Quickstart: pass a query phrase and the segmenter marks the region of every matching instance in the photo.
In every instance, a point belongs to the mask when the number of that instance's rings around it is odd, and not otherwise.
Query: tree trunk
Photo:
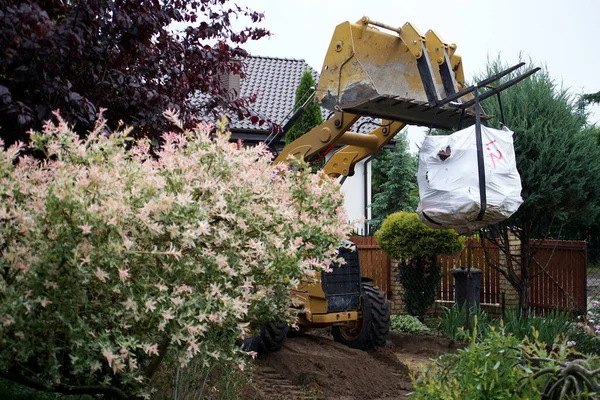
[[[520,236],[521,244],[520,282],[519,293],[519,302],[522,313],[528,313],[530,306],[530,266],[531,262],[530,235],[529,224],[526,222],[522,228]]]

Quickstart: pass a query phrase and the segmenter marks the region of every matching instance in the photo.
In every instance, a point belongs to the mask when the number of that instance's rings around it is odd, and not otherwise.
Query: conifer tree
[[[498,240],[487,242],[490,246],[500,243],[501,250],[506,254],[506,265],[495,265],[518,292],[521,310],[529,310],[530,274],[545,274],[544,270],[536,264],[533,258],[545,238],[560,238],[568,226],[591,224],[599,214],[600,180],[600,148],[597,144],[595,128],[587,124],[587,115],[579,108],[575,97],[566,89],[556,84],[545,68],[536,74],[501,93],[506,125],[513,131],[517,167],[521,176],[523,204],[513,216],[498,226]],[[493,75],[506,68],[499,60],[489,62],[483,75],[475,80]],[[497,100],[492,98],[483,102],[483,107],[488,115],[500,115]],[[508,236],[509,229],[522,241],[519,254],[510,251]],[[489,121],[495,127],[501,127],[498,119]],[[515,76],[506,76],[503,81]]]
[[[306,108],[301,116],[286,133],[285,138],[286,145],[292,142],[303,135],[314,127],[320,125],[323,121],[320,107],[315,102],[311,102]],[[300,83],[296,91],[294,111],[298,110],[310,96],[313,92],[315,87],[315,81],[309,70],[304,70]]]
[[[418,203],[417,183],[416,181],[417,161],[415,156],[408,152],[408,141],[405,134],[401,134],[396,137],[396,143],[394,149],[387,149],[374,159],[372,171],[372,197],[373,195],[371,225],[377,229],[387,216],[398,211],[415,211]]]

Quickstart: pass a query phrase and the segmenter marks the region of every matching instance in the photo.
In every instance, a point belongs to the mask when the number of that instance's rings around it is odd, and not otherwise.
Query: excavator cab
[[[490,118],[480,107],[479,101],[494,95],[535,73],[535,69],[483,93],[480,89],[521,67],[522,63],[469,87],[465,83],[461,58],[456,52],[457,46],[446,42],[435,32],[429,31],[423,36],[410,22],[396,28],[364,17],[356,23],[344,22],[336,27],[326,55],[313,101],[332,112],[331,118],[286,146],[275,159],[275,163],[288,161],[290,157],[307,159],[318,154],[325,155],[338,148],[328,159],[323,169],[325,173],[334,178],[348,176],[357,162],[376,154],[407,124],[443,129],[459,128],[464,124],[480,125],[481,121]],[[304,327],[332,327],[333,338],[351,347],[366,349],[384,344],[390,323],[389,303],[384,294],[361,275],[358,254],[344,246],[339,253],[346,260],[346,264],[325,272],[318,283],[301,285],[292,295],[299,306],[299,326]],[[271,349],[279,349],[288,327],[280,322],[262,327],[263,342]],[[361,116],[381,119],[379,126],[366,135],[349,131]],[[302,107],[290,119],[284,128],[291,126],[303,111]],[[267,139],[267,145],[276,139],[275,135]]]

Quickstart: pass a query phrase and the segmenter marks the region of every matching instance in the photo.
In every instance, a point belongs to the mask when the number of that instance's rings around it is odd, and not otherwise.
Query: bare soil
[[[405,399],[411,390],[410,371],[419,372],[418,364],[426,365],[436,356],[443,353],[454,352],[461,346],[454,341],[434,336],[416,335],[390,333],[386,346],[365,352],[349,348],[336,342],[324,331],[313,331],[287,339],[281,351],[261,356],[256,361],[256,368],[253,379],[255,393],[250,397],[267,400],[328,399],[350,400],[359,399],[399,400]]]

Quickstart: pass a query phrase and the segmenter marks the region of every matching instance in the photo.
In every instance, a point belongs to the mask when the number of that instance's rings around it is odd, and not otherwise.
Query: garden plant
[[[162,364],[184,367],[193,361],[205,371],[226,362],[243,369],[248,357],[235,342],[252,333],[251,326],[280,316],[291,322],[288,291],[326,269],[336,257],[340,240],[350,234],[338,185],[322,174],[311,174],[309,169],[272,166],[265,146],[249,148],[230,142],[221,122],[215,135],[204,125],[178,133],[164,133],[161,148],[152,148],[147,140],[131,141],[129,128],[109,133],[102,118],[84,140],[74,133],[57,112],[56,123],[47,121],[42,132],[32,132],[29,144],[18,143],[0,151],[0,371],[0,376],[41,390],[75,394],[102,394],[112,398],[150,397],[150,381]],[[176,113],[166,113],[175,125],[179,124]]]
[[[580,317],[580,321],[572,325],[569,333],[569,337],[580,352],[600,355],[600,300],[596,299],[591,300],[587,315]]]
[[[467,340],[473,338],[473,329],[465,330],[466,307],[458,307],[456,304],[451,307],[445,307],[439,321],[437,328],[442,335],[452,339]],[[477,322],[477,327],[474,339],[479,342],[488,336],[490,327],[495,323],[481,307],[474,306],[470,308],[468,327],[473,327],[476,320]]]
[[[522,341],[521,348],[525,359],[531,363],[532,368],[528,372],[531,376],[521,384],[521,388],[529,384],[540,384],[542,399],[554,400],[567,399],[591,399],[600,397],[600,358],[596,356],[583,357],[580,353],[573,350],[574,343],[563,339],[552,345],[552,350],[548,352],[548,348],[544,342],[540,342],[538,333],[533,329],[533,341],[526,338]]]
[[[557,310],[543,315],[537,315],[532,312],[522,313],[520,309],[508,309],[500,319],[491,318],[481,307],[471,307],[469,326],[473,326],[476,317],[477,323],[476,341],[481,341],[485,339],[492,328],[501,329],[507,334],[511,334],[520,340],[532,334],[533,330],[537,331],[539,341],[550,345],[567,332],[570,339],[572,335],[569,331],[571,325],[569,312]],[[460,309],[455,305],[449,308],[445,308],[438,324],[438,329],[441,334],[452,339],[463,339],[472,337],[474,331],[464,329],[466,314],[464,307]]]
[[[406,312],[422,320],[427,310],[434,302],[442,272],[437,256],[443,254],[455,254],[461,251],[464,245],[464,240],[453,230],[435,230],[428,227],[420,221],[417,213],[399,212],[390,215],[385,219],[381,227],[376,233],[377,243],[394,259],[398,260],[398,276],[403,288],[402,294],[405,304]]]
[[[431,366],[425,368],[419,376],[413,376],[414,390],[410,398],[422,400],[447,399],[486,400],[499,399],[571,399],[575,398],[586,399],[596,398],[600,393],[600,387],[598,377],[600,373],[600,359],[596,357],[583,358],[564,337],[551,346],[539,341],[539,333],[533,328],[531,341],[527,336],[523,341],[500,329],[491,328],[490,333],[481,341],[477,340],[477,319],[469,347],[460,350],[455,354],[448,354],[438,357]]]
[[[413,316],[409,315],[391,315],[391,330],[399,332],[407,333],[420,334],[426,334],[431,332],[430,328],[424,324],[417,318]]]

